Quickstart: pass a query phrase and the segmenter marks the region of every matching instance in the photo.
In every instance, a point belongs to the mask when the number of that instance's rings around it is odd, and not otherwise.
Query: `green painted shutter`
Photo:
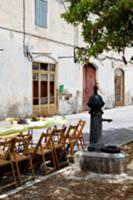
[[[47,26],[47,1],[45,0],[41,0],[43,5],[42,5],[41,9],[42,7],[42,26],[46,28]]]
[[[35,0],[35,24],[38,25],[39,25],[40,19],[40,0]]]
[[[47,26],[47,0],[36,0],[35,9],[35,24],[39,26],[44,27],[46,28]]]

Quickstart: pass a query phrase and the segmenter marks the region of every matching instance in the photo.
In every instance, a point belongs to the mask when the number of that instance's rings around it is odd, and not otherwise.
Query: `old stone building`
[[[0,92],[1,96],[0,101],[0,119],[9,116],[32,115],[51,115],[56,113],[63,114],[80,112],[87,109],[86,104],[89,97],[93,92],[92,88],[96,82],[99,86],[99,90],[106,103],[106,107],[121,106],[132,104],[133,98],[133,68],[131,62],[126,65],[121,61],[121,56],[111,52],[110,54],[103,54],[96,59],[90,58],[87,64],[83,65],[74,62],[73,55],[74,47],[83,45],[82,39],[80,35],[80,29],[69,25],[59,16],[65,11],[65,4],[60,0],[8,0],[4,1],[0,0],[0,83]],[[132,56],[131,51],[127,51],[127,59]]]

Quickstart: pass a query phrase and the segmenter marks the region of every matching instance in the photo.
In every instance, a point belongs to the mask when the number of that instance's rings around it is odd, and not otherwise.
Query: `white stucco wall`
[[[0,40],[1,48],[5,50],[0,52],[0,64],[1,68],[0,79],[0,92],[2,96],[0,100],[1,110],[0,108],[1,113],[1,117],[12,116],[16,114],[18,115],[25,114],[32,114],[32,63],[28,61],[28,59],[23,55],[22,36],[17,34],[13,34],[13,39],[10,38],[10,33],[7,31],[0,31],[0,35],[6,35],[5,40]],[[41,40],[38,43],[38,39],[30,38],[31,45],[33,45],[36,52],[50,52],[52,57],[57,61],[58,65],[58,88],[62,83],[65,89],[74,96],[77,90],[82,92],[82,69],[79,65],[74,63],[72,58],[65,59],[59,59],[60,56],[73,56],[73,47],[67,47],[63,45],[55,44],[51,42],[48,42]],[[34,59],[34,61],[47,62],[47,58],[41,56]],[[41,48],[39,47],[41,42]]]
[[[32,104],[31,106],[32,98],[31,100],[32,94],[32,90],[31,86],[32,78],[32,71],[31,64],[23,55],[23,50],[22,45],[21,43],[16,41],[15,38],[15,33],[14,35],[14,39],[11,40],[8,32],[3,31],[5,32],[0,31],[0,47],[5,51],[0,51],[0,67],[1,71],[0,76],[0,92],[1,96],[0,101],[0,117],[5,117],[10,115],[14,116],[17,112],[18,115],[27,114],[31,113],[32,109]],[[7,38],[3,40],[3,36]]]
[[[65,91],[73,95],[69,102],[59,97],[59,113],[62,114],[81,111],[82,107],[82,85],[83,83],[82,64],[75,64],[72,57],[73,55],[73,48],[74,44],[81,46],[83,45],[83,41],[80,35],[81,26],[78,30],[79,31],[75,38],[74,28],[66,23],[59,15],[65,11],[62,5],[57,0],[48,1],[48,29],[38,27],[34,24],[35,16],[34,12],[35,8],[34,1],[26,0],[25,3],[26,10],[25,11],[25,29],[26,33],[25,38],[25,44],[28,45],[30,51],[40,53],[40,56],[33,55],[33,61],[48,62],[55,62],[51,60],[41,54],[44,53],[50,53],[50,56],[57,62],[58,70],[58,87],[63,84]],[[0,76],[0,92],[1,96],[0,101],[0,118],[3,118],[7,116],[20,115],[28,115],[32,113],[32,63],[23,55],[23,42],[24,38],[23,31],[23,0],[5,0],[7,1],[0,0],[0,8],[1,12],[0,17],[0,49],[4,49],[4,51],[0,51],[0,67],[1,71]],[[102,60],[107,54],[105,53],[97,59],[92,58],[88,61],[96,67],[96,78],[100,89],[100,93],[103,97],[107,108],[114,106],[114,72],[116,68],[120,68],[124,70],[125,74],[125,105],[131,104],[133,101],[133,69],[132,64],[124,65],[123,63],[114,61],[107,59]],[[126,53],[128,60],[131,56],[133,51],[129,50]],[[114,52],[113,56],[117,58],[122,58]],[[76,104],[78,109],[74,108]],[[77,91],[79,92],[77,98]],[[112,56],[112,52],[109,56]]]
[[[32,112],[32,63],[24,56],[23,51],[23,41],[24,37],[23,32],[23,0],[3,1],[0,0],[1,15],[0,18],[0,48],[4,49],[4,51],[0,51],[0,65],[1,69],[0,78],[0,92],[2,97],[0,100],[0,118],[8,116],[22,115],[31,114]],[[60,59],[59,57],[69,57],[73,56],[74,35],[74,31],[73,27],[67,24],[64,20],[60,18],[60,13],[64,12],[64,9],[60,3],[56,1],[48,2],[48,29],[37,27],[34,22],[35,18],[34,9],[35,11],[34,1],[26,0],[25,8],[26,6],[25,15],[25,32],[26,30],[25,44],[29,46],[31,52],[44,53],[49,52],[51,57],[52,57],[57,61],[58,69],[58,86],[63,84],[65,89],[74,96],[77,90],[82,92],[82,77],[81,68],[78,64],[74,64],[73,58],[64,58]],[[33,61],[47,62],[47,58],[41,55],[37,59],[35,54]],[[80,104],[82,103],[80,99]]]
[[[132,49],[127,49],[126,52],[126,58],[128,62],[128,63],[126,66],[122,61],[122,56],[114,52],[107,53],[103,53],[103,54],[99,56],[97,60],[96,59],[92,59],[90,60],[93,65],[96,66],[97,70],[96,79],[98,83],[99,88],[99,92],[102,96],[105,102],[105,108],[109,108],[114,107],[115,103],[115,70],[117,69],[121,69],[124,73],[124,106],[129,105],[133,103],[133,87],[132,83],[133,79],[133,64],[129,62],[130,59],[132,55],[131,50]],[[107,57],[106,59],[104,58]]]

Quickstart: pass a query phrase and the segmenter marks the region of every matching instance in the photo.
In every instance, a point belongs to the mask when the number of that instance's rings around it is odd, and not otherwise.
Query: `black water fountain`
[[[78,151],[76,154],[75,159],[76,163],[80,166],[81,170],[104,174],[119,174],[126,173],[127,163],[127,155],[123,152],[121,151],[120,147],[112,145],[108,146],[105,145],[102,140],[102,122],[110,122],[113,120],[111,119],[103,119],[102,117],[103,113],[102,108],[105,104],[102,98],[98,93],[98,89],[96,85],[94,88],[94,95],[90,97],[88,104],[90,110],[89,112],[91,117],[90,118],[90,134],[89,145],[87,150]]]

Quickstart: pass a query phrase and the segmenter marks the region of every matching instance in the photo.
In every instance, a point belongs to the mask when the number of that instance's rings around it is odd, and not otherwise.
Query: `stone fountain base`
[[[105,174],[119,174],[126,173],[127,169],[127,158],[128,156],[124,153],[123,152],[117,153],[112,153],[96,152],[82,151],[78,151],[75,155],[75,161],[78,166],[79,164],[80,169],[84,171],[88,171],[96,173]]]

